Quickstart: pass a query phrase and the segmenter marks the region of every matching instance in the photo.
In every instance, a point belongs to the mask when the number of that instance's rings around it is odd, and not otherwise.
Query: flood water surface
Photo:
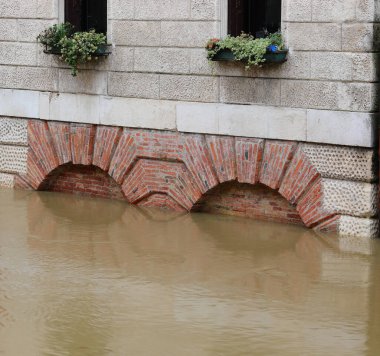
[[[76,197],[59,194],[0,190],[0,356],[69,355],[153,355],[380,355],[380,241],[318,236],[303,228],[222,216],[199,214],[181,214],[131,207],[121,202]]]

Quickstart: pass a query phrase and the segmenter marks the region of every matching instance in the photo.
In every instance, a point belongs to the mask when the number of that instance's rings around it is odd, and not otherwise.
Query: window
[[[267,30],[268,32],[272,33],[280,30],[281,26],[281,4],[282,0],[228,0],[228,34],[235,36],[239,35],[243,32],[252,34],[256,37],[262,36],[263,31]]]
[[[65,0],[64,5],[64,18],[65,22],[69,22],[75,26],[76,31],[87,31],[94,28],[97,32],[106,34],[107,30],[107,0]]]

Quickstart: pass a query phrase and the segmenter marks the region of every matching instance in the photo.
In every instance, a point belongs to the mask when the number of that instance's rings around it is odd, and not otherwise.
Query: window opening
[[[242,32],[251,34],[257,37],[264,37],[266,31],[272,33],[279,31],[281,28],[281,4],[282,0],[228,0],[228,34],[235,36],[239,36]]]
[[[107,0],[65,0],[65,6],[64,10],[65,14],[65,22],[69,22],[74,25],[76,31],[87,31],[94,28],[97,32],[106,34],[107,30]]]

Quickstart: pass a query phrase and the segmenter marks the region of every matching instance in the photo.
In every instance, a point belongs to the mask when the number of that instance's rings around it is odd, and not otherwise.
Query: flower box
[[[106,44],[102,45],[99,45],[99,46],[93,55],[98,57],[107,56],[111,54],[112,52],[112,45],[110,44]],[[62,52],[60,47],[50,47],[46,46],[43,53],[57,55],[62,55]]]
[[[267,63],[282,63],[288,60],[287,59],[288,50],[278,50],[274,52],[268,51],[264,56],[265,62],[262,64]],[[213,57],[211,60],[214,61],[237,61],[232,51],[228,49],[222,49],[224,50],[219,50]]]

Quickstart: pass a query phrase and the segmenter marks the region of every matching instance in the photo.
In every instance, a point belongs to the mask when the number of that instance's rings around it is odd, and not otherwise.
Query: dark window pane
[[[94,29],[98,32],[105,33],[107,32],[107,0],[87,0],[87,5],[86,3],[87,8],[86,15],[87,13],[86,25],[87,29]]]
[[[240,35],[243,32],[255,35],[265,29],[271,32],[275,32],[279,30],[281,26],[281,0],[229,0],[228,13],[228,33],[234,36]]]
[[[72,23],[77,31],[87,31],[94,28],[97,32],[107,33],[107,0],[65,0],[65,21]]]
[[[75,30],[79,31],[83,30],[82,11],[82,0],[65,0],[65,22],[69,22],[75,26]]]

